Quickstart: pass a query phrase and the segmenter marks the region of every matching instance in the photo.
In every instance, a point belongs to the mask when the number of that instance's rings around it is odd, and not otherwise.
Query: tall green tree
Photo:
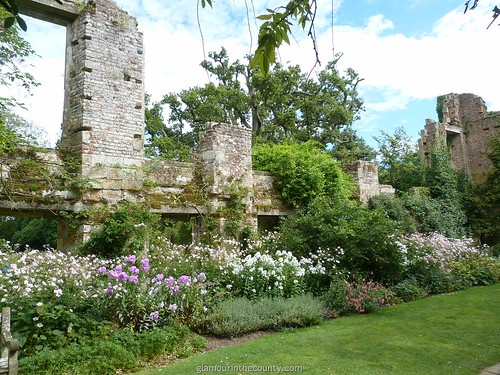
[[[312,140],[320,143],[326,149],[338,151],[337,156],[357,152],[361,156],[372,158],[369,149],[362,139],[356,136],[351,126],[363,108],[363,101],[358,97],[357,86],[361,80],[353,70],[348,69],[345,75],[341,75],[335,67],[338,59],[329,63],[316,77],[312,78],[302,72],[299,66],[282,67],[278,63],[266,77],[239,61],[230,62],[227,52],[223,47],[220,52],[209,53],[210,60],[205,60],[201,64],[211,76],[212,82],[202,87],[194,87],[180,92],[166,94],[160,103],[150,103],[147,108],[146,127],[150,142],[147,147],[153,149],[152,153],[163,154],[164,148],[158,147],[159,143],[176,144],[180,147],[192,147],[196,140],[195,134],[204,129],[206,123],[212,121],[244,126],[252,129],[255,143],[280,143],[286,140],[300,143]],[[342,144],[352,140],[355,147],[349,148]],[[164,116],[163,108],[167,109],[168,115]],[[165,137],[169,140],[160,140]]]
[[[391,185],[399,191],[407,191],[413,187],[421,186],[422,182],[422,174],[418,149],[416,143],[413,142],[411,137],[406,132],[403,127],[397,127],[392,135],[382,131],[380,136],[374,138],[378,144],[378,151],[379,157],[378,161],[379,169],[379,178],[381,183]]]
[[[34,54],[34,51],[28,42],[22,38],[17,28],[4,28],[0,27],[0,86],[7,86],[16,84],[21,86],[28,91],[32,87],[37,85],[37,83],[31,74],[22,70],[20,63],[26,58]],[[0,111],[5,111],[6,109],[15,105],[19,105],[13,97],[0,97]],[[0,8],[0,23],[10,16],[4,9]]]

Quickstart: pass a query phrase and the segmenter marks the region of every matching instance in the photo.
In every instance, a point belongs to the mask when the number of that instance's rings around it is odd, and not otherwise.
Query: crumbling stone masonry
[[[422,165],[429,165],[433,147],[440,142],[445,142],[449,149],[451,156],[453,168],[457,170],[464,170],[474,185],[485,181],[489,171],[492,167],[492,163],[488,156],[491,151],[491,141],[498,138],[500,134],[500,112],[488,112],[484,100],[478,96],[471,94],[448,94],[438,98],[438,109],[441,113],[439,122],[430,119],[426,119],[425,128],[421,132],[421,137],[419,141],[420,156]]]
[[[253,171],[251,157],[252,132],[248,129],[224,124],[208,124],[205,132],[200,135],[198,147],[194,151],[194,163],[182,163],[144,159],[144,62],[143,37],[137,26],[136,20],[118,7],[112,0],[89,0],[78,8],[72,0],[16,0],[22,13],[67,27],[65,83],[65,100],[60,148],[29,156],[38,163],[22,163],[27,160],[23,154],[11,155],[0,160],[0,214],[10,216],[24,216],[54,217],[59,219],[58,249],[70,248],[76,241],[88,238],[96,223],[90,219],[75,228],[72,224],[72,214],[90,211],[99,207],[115,207],[124,201],[147,202],[154,212],[170,216],[203,218],[209,216],[217,221],[220,227],[256,228],[259,221],[270,222],[291,212],[289,207],[284,206],[274,187],[274,177],[268,173]],[[364,200],[385,190],[378,183],[378,174],[374,164],[360,162],[352,172],[359,184],[360,199]]]
[[[360,201],[367,204],[371,197],[382,194],[395,195],[395,188],[390,185],[383,185],[379,183],[378,172],[378,168],[375,163],[366,161],[357,161],[348,168],[346,172],[353,178],[356,186],[356,191],[355,193]]]

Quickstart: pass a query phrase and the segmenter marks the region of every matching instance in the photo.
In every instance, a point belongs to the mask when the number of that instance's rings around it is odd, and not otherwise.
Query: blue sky
[[[500,5],[500,0],[480,0],[478,8],[463,14],[465,0],[412,0],[406,1],[384,0],[318,0],[316,27],[320,56],[323,66],[337,53],[342,53],[339,69],[354,68],[364,80],[358,88],[366,109],[354,126],[358,133],[371,145],[377,145],[372,136],[378,136],[382,130],[390,134],[400,125],[416,140],[427,118],[436,119],[436,96],[449,93],[473,93],[482,97],[490,110],[500,110],[500,84],[498,44],[500,40],[500,19],[486,31],[486,27],[490,22],[494,5]],[[241,58],[255,48],[257,22],[251,14],[247,19],[246,6],[254,5],[256,16],[282,3],[278,0],[256,0],[247,3],[243,0],[214,0],[214,8],[200,10],[200,22],[203,33],[203,45],[196,17],[196,0],[180,0],[173,2],[161,0],[117,0],[117,4],[138,20],[140,30],[144,32],[146,70],[145,89],[158,101],[164,94],[208,83],[207,75],[199,65],[204,57],[203,52],[215,51],[224,45],[232,59]],[[42,85],[34,91],[32,97],[26,97],[21,89],[13,90],[12,94],[25,102],[30,110],[20,114],[43,127],[47,132],[51,145],[58,139],[62,115],[65,29],[61,27],[29,19],[27,37],[41,57],[29,60],[32,72]],[[282,63],[300,64],[305,72],[315,67],[312,45],[305,32],[296,29],[291,45],[280,49],[279,55]]]

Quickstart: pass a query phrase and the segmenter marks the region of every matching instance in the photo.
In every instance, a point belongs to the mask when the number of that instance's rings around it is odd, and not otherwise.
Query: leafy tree
[[[191,156],[191,149],[195,143],[194,133],[191,131],[185,132],[181,123],[176,124],[172,127],[168,127],[164,125],[163,108],[162,103],[151,103],[148,94],[145,101],[146,105],[145,114],[146,130],[148,137],[145,147],[145,152],[147,156],[154,157],[160,157],[171,160],[184,161],[189,161]]]
[[[36,81],[32,75],[21,70],[20,66],[20,62],[27,57],[34,54],[34,51],[31,47],[28,42],[23,39],[19,34],[18,29],[14,28],[5,29],[0,28],[0,85],[6,85],[19,84],[28,91],[30,87],[37,85]],[[9,107],[18,104],[13,98],[8,98],[0,97],[0,111],[4,111]],[[8,18],[8,14],[4,9],[0,8],[0,22]]]
[[[42,249],[45,244],[55,248],[57,244],[57,221],[53,219],[43,218],[33,218],[23,217],[19,218],[7,217],[3,217],[0,221],[0,238],[10,241],[14,244],[19,243],[22,249],[26,245],[36,249]]]
[[[357,85],[361,80],[355,72],[349,69],[343,77],[336,69],[337,60],[333,61],[314,79],[303,73],[297,65],[285,68],[277,64],[269,75],[265,76],[238,61],[230,63],[226,50],[223,47],[219,53],[210,52],[210,60],[203,61],[202,65],[215,81],[202,87],[196,87],[176,93],[167,94],[160,103],[148,104],[146,127],[149,137],[152,154],[172,153],[174,149],[183,149],[182,153],[193,146],[196,142],[195,134],[204,129],[206,123],[212,121],[243,125],[253,130],[255,143],[280,143],[285,141],[304,142],[314,140],[320,143],[337,157],[358,157],[373,158],[373,153],[363,140],[355,135],[351,125],[358,118],[363,104],[357,93]],[[164,119],[163,112],[164,105],[168,108],[168,116]],[[160,145],[165,143],[171,146],[170,151]],[[348,142],[353,146],[345,146]]]
[[[381,183],[392,185],[396,189],[400,191],[407,191],[413,187],[420,186],[422,181],[422,175],[418,150],[415,143],[412,142],[411,136],[408,136],[403,127],[396,127],[394,135],[390,135],[382,130],[381,136],[373,138],[378,142],[378,151],[380,158],[378,163],[379,167],[379,178]]]

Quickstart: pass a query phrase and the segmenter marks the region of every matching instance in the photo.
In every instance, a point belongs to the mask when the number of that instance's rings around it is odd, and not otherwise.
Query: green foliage
[[[154,215],[152,215],[147,207],[138,203],[126,202],[121,205],[113,212],[106,210],[100,213],[104,215],[102,223],[98,229],[92,232],[91,236],[88,241],[81,246],[80,251],[83,254],[93,254],[108,258],[112,258],[140,251],[144,248],[147,235],[146,226],[154,224]]]
[[[23,31],[27,31],[27,27],[26,23],[19,13],[18,7],[15,0],[5,0],[0,3],[1,6],[0,11],[0,15],[2,16],[3,24],[4,29],[12,30],[16,22]]]
[[[326,304],[330,315],[335,316],[353,313],[367,313],[376,311],[392,303],[392,292],[388,289],[378,283],[363,277],[353,277],[349,278],[337,277],[333,279],[328,290],[322,297]]]
[[[419,284],[415,278],[410,278],[402,281],[391,287],[391,291],[393,292],[395,301],[407,302],[423,298],[428,295],[426,289],[422,288]]]
[[[466,235],[466,218],[459,202],[432,198],[428,188],[419,188],[402,195],[401,198],[406,208],[410,213],[416,225],[417,230],[424,233],[438,232],[450,237],[457,238]]]
[[[373,137],[377,141],[379,147],[378,152],[380,156],[379,163],[379,179],[381,183],[391,185],[398,191],[408,191],[410,188],[421,185],[422,175],[418,150],[415,143],[412,142],[411,137],[407,135],[403,127],[398,127],[392,136],[387,133],[382,131],[380,137]]]
[[[321,298],[324,302],[326,307],[326,315],[335,318],[339,316],[346,315],[351,312],[351,307],[349,303],[346,298],[345,285],[346,281],[344,275],[339,275],[332,278],[328,288],[321,296]]]
[[[363,105],[356,88],[360,80],[359,75],[350,68],[342,76],[337,69],[338,57],[330,63],[313,79],[297,65],[285,68],[278,63],[271,73],[264,76],[239,61],[230,62],[226,51],[223,47],[220,52],[210,52],[208,60],[203,61],[201,65],[214,80],[209,84],[165,95],[160,103],[153,103],[147,106],[146,115],[146,129],[148,136],[147,153],[177,160],[185,160],[188,152],[197,142],[197,134],[205,129],[206,122],[219,122],[244,126],[252,129],[255,143],[281,143],[288,139],[300,143],[313,139],[332,151],[338,157],[353,159],[361,157],[372,158],[373,152],[360,137],[357,137],[351,125],[358,118]],[[162,108],[166,105],[169,110],[168,118],[164,118]]]
[[[460,237],[468,234],[467,229],[467,219],[464,204],[465,198],[469,190],[467,181],[464,180],[463,174],[455,171],[452,167],[450,154],[444,144],[439,144],[434,147],[431,154],[431,165],[424,170],[424,184],[428,189],[429,195],[423,194],[419,196],[410,197],[409,203],[421,223],[426,221],[429,227],[418,228],[424,231],[437,231],[451,237]]]
[[[32,248],[43,248],[46,244],[55,249],[57,242],[57,221],[53,219],[39,218],[21,218],[5,217],[0,220],[0,237],[13,243],[17,243],[21,245],[21,247],[28,245]]]
[[[399,280],[402,270],[402,258],[397,241],[397,224],[391,220],[381,211],[368,209],[355,202],[343,201],[333,202],[325,198],[314,200],[310,205],[285,219],[281,226],[281,237],[280,244],[283,249],[293,252],[297,256],[303,256],[316,253],[319,248],[324,250],[340,248],[344,253],[340,260],[339,268],[358,274],[368,274],[373,273],[373,278],[378,281],[390,282]]]
[[[259,69],[263,75],[267,75],[269,71],[270,66],[276,62],[276,51],[284,42],[289,44],[289,37],[291,30],[292,21],[296,20],[297,24],[304,29],[310,23],[310,29],[309,33],[316,49],[316,43],[314,29],[314,21],[316,2],[317,1],[313,0],[310,5],[309,0],[290,0],[286,5],[273,9],[267,9],[268,13],[258,16],[257,18],[264,21],[259,28],[258,45],[251,62],[251,67]]]
[[[369,201],[369,208],[373,210],[377,210],[385,212],[387,216],[397,224],[398,228],[401,232],[408,233],[414,232],[416,229],[417,223],[415,218],[410,211],[405,205],[405,201],[399,197],[387,194],[381,194],[376,196],[371,197]]]
[[[500,176],[500,139],[493,139],[491,142],[491,150],[489,157],[492,162],[493,166],[488,174],[487,180],[480,185],[473,188],[473,193],[466,197],[465,204],[467,211],[467,215],[473,233],[483,242],[500,249]],[[500,255],[500,251],[498,249],[496,255]]]
[[[113,375],[119,372],[135,370],[143,366],[149,361],[159,356],[182,357],[192,354],[201,350],[206,346],[206,341],[200,337],[193,334],[185,327],[179,326],[171,326],[138,333],[125,330],[117,330],[109,332],[101,337],[83,340],[77,344],[54,350],[41,350],[31,356],[20,358],[20,372],[27,375],[60,374],[75,374],[84,375],[105,374]]]
[[[296,328],[319,324],[322,319],[324,307],[320,300],[308,295],[302,295],[287,299],[281,298],[265,298],[258,301],[254,301],[243,298],[228,299],[218,304],[214,311],[209,318],[210,319],[209,332],[215,335],[225,337],[233,337],[240,336],[246,333],[262,330],[267,331],[273,331],[282,330],[288,328]]]
[[[0,8],[0,22],[4,23],[7,27],[1,30],[0,35],[0,86],[9,85],[17,83],[29,92],[29,88],[37,85],[33,76],[29,73],[22,70],[22,61],[29,56],[35,54],[29,43],[20,36],[17,28],[11,27],[17,19],[21,27],[25,25],[23,20],[19,17],[16,6],[12,5],[8,10],[12,14],[10,15],[4,9],[6,8]],[[16,100],[12,97],[8,98],[0,97],[0,112],[4,111],[7,107],[18,104]]]
[[[350,179],[341,169],[337,162],[314,142],[310,141],[302,144],[291,144],[255,146],[253,152],[253,169],[271,172],[276,178],[276,184],[285,203],[295,207],[308,206],[316,197],[327,197],[333,201],[345,200],[350,197],[353,191]]]

